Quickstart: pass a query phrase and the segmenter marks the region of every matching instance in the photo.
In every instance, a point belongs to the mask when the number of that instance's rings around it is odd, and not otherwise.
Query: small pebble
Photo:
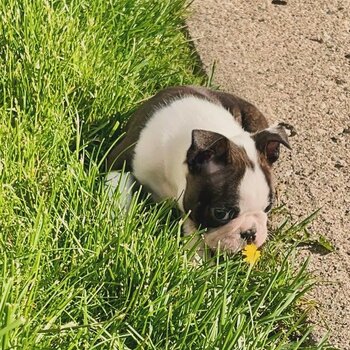
[[[272,0],[272,4],[277,5],[287,5],[287,1],[281,0]]]

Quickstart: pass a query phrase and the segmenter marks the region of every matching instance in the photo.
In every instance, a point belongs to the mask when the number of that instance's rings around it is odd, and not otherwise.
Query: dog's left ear
[[[187,152],[186,161],[191,172],[200,172],[204,171],[210,173],[219,166],[227,165],[230,161],[230,156],[229,158],[230,151],[229,140],[223,135],[210,131],[196,129],[192,131],[192,140],[191,145]]]
[[[269,163],[272,164],[278,160],[280,151],[280,144],[282,144],[289,149],[291,149],[291,147],[288,140],[288,136],[295,136],[296,132],[293,126],[285,123],[279,123],[278,125],[265,129],[254,134],[252,136],[255,142],[257,150],[264,155]]]

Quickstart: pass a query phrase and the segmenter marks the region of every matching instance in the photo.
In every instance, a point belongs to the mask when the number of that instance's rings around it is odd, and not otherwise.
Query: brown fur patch
[[[269,198],[271,205],[273,202],[274,195],[273,182],[273,177],[272,168],[271,166],[264,155],[261,153],[259,153],[258,161],[261,168],[264,174],[266,181],[267,182],[270,189]]]
[[[272,170],[271,166],[264,155],[260,153],[259,154],[258,161],[265,176],[265,178],[270,187],[272,186]]]
[[[254,169],[254,163],[250,159],[247,154],[245,149],[243,147],[235,145],[235,144],[231,142],[230,153],[230,157],[233,163],[242,168],[246,168],[247,167],[253,169]]]

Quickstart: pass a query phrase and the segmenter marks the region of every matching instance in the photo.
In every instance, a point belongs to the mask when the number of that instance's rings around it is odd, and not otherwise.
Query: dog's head
[[[273,191],[271,175],[272,165],[278,158],[281,144],[290,148],[286,131],[284,127],[287,124],[278,124],[277,126],[262,130],[254,134],[244,133],[230,139],[218,133],[202,130],[192,130],[192,142],[187,154],[186,160],[188,167],[187,184],[183,200],[183,205],[186,212],[190,212],[190,218],[197,227],[207,228],[206,237],[217,235],[217,239],[211,240],[211,248],[216,249],[217,244],[220,240],[223,249],[231,251],[239,250],[246,242],[253,242],[259,246],[266,240],[266,213],[271,209],[273,198]]]

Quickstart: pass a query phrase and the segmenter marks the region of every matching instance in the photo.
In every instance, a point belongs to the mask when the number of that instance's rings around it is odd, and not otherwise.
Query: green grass
[[[185,0],[52,1],[46,0],[5,0],[0,3],[0,265],[0,349],[330,349],[325,343],[310,345],[310,330],[305,320],[305,311],[310,306],[305,294],[313,284],[305,269],[306,265],[298,266],[294,257],[296,250],[288,243],[291,235],[302,232],[307,222],[294,226],[284,225],[265,248],[262,259],[253,269],[244,263],[240,255],[197,266],[191,262],[191,252],[184,251],[177,211],[168,203],[153,205],[136,198],[128,215],[113,210],[119,200],[117,196],[110,203],[104,187],[103,156],[123,123],[138,104],[161,88],[171,85],[206,82],[198,73],[195,60],[182,30]]]

